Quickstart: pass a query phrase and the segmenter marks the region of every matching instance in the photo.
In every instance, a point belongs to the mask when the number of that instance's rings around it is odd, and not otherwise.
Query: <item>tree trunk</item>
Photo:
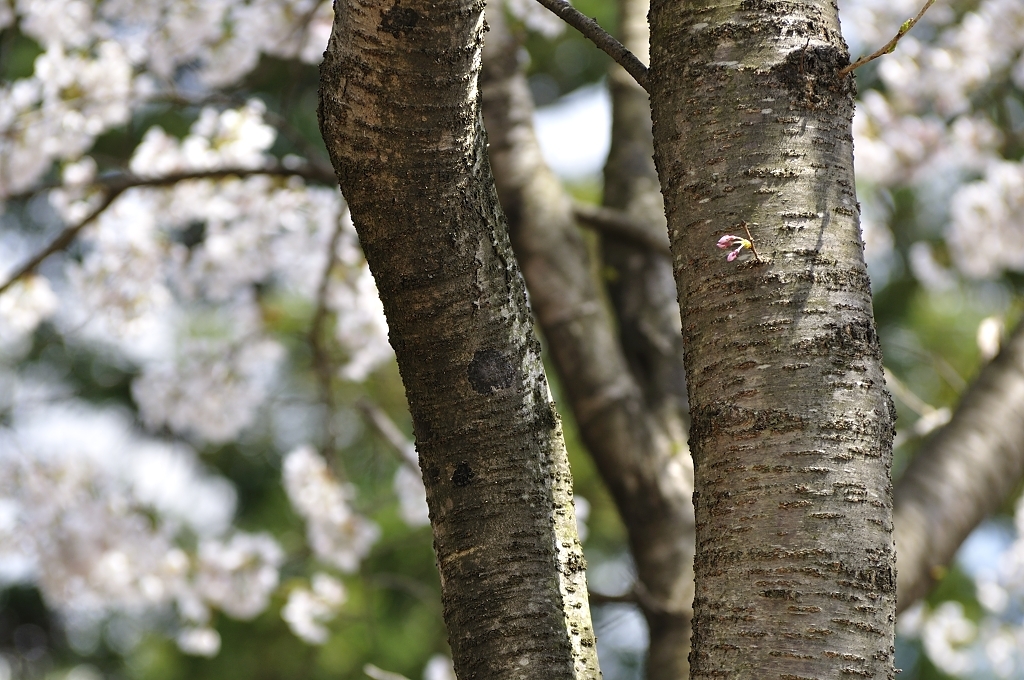
[[[599,678],[586,591],[585,563],[576,534],[570,476],[558,418],[550,396],[519,273],[509,244],[485,152],[477,85],[484,25],[482,4],[463,0],[406,0],[405,4],[350,0],[338,2],[332,36],[321,71],[320,126],[383,301],[410,408],[431,517],[444,610],[458,678]]]
[[[654,0],[650,16],[652,60],[650,81],[656,157],[665,203],[681,312],[691,420],[690,443],[695,465],[696,551],[691,677],[776,678],[893,677],[895,586],[890,470],[893,415],[884,381],[859,228],[852,159],[853,78],[836,76],[848,60],[834,3],[820,0],[781,3],[758,0],[725,3]],[[714,245],[724,234],[744,235],[748,224],[757,251],[730,263]]]
[[[949,423],[925,444],[898,482],[895,493],[895,521],[898,552],[898,604],[900,611],[927,594],[962,542],[984,517],[995,510],[1010,497],[1024,474],[1024,322],[1021,322],[998,356],[985,367],[962,399]]]
[[[649,677],[678,680],[687,676],[685,663],[692,585],[693,521],[689,464],[678,411],[673,411],[674,419],[663,417],[645,398],[644,390],[630,371],[599,288],[585,241],[574,221],[571,201],[542,159],[532,127],[533,107],[526,80],[517,60],[518,45],[505,26],[499,10],[490,14],[483,78],[484,111],[499,194],[509,217],[511,240],[522,266],[534,307],[584,440],[621,513],[637,568],[637,599],[650,625],[652,650],[659,653],[648,662]]]
[[[641,389],[649,417],[664,435],[660,441],[667,450],[661,456],[683,456],[689,473],[692,467],[686,442],[687,416],[686,386],[679,312],[670,259],[632,241],[603,234],[602,249],[609,295],[618,323],[620,341],[631,373]],[[665,229],[664,207],[653,156],[650,103],[646,92],[616,63],[608,75],[613,108],[611,146],[604,172],[604,202],[634,218]],[[643,565],[638,559],[638,571],[646,574],[644,581],[653,598],[672,605],[645,611],[650,635],[646,672],[647,680],[683,680],[689,677],[688,655],[690,646],[693,582],[693,526],[675,525],[676,535],[659,537],[665,544],[681,546],[675,553],[648,551],[651,555]],[[648,0],[619,0],[619,37],[623,44],[646,65],[649,61]],[[677,501],[692,519],[692,492]]]

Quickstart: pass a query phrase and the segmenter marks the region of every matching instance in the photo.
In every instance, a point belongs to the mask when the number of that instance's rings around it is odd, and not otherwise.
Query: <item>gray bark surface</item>
[[[1024,323],[1020,323],[998,356],[986,366],[962,398],[949,423],[927,441],[898,482],[895,491],[895,532],[898,560],[898,608],[902,610],[927,594],[963,541],[982,519],[1006,502],[1024,476]]]
[[[458,0],[381,2],[350,0],[338,2],[331,40],[321,70],[321,129],[382,299],[409,403],[430,512],[446,622],[457,675],[461,679],[599,678],[585,583],[585,562],[576,533],[571,482],[559,421],[550,396],[520,274],[512,253],[487,161],[477,85],[484,25],[482,3]]]
[[[526,80],[516,58],[518,45],[504,26],[500,12],[491,12],[484,66],[484,110],[498,191],[509,218],[511,239],[529,288],[532,303],[573,410],[582,437],[619,509],[637,568],[638,601],[650,625],[652,650],[659,653],[648,662],[649,677],[684,678],[692,591],[692,547],[693,543],[692,484],[684,436],[677,411],[673,422],[659,415],[645,397],[642,387],[627,365],[610,313],[603,302],[588,249],[574,221],[573,204],[541,157],[532,126],[533,107]],[[651,255],[667,268],[669,263],[663,256]],[[670,303],[675,307],[669,270]]]
[[[892,537],[891,455],[892,405],[886,393],[858,222],[852,159],[853,80],[836,74],[849,61],[834,4],[824,1],[651,2],[651,60],[650,83],[656,157],[665,202],[681,313],[691,419],[690,444],[695,466],[696,550],[692,678],[894,678],[895,560]],[[746,255],[731,263],[714,244],[724,234],[743,235],[748,224],[761,260]]]

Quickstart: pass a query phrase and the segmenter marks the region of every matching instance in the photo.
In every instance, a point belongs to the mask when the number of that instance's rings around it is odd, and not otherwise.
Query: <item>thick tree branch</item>
[[[924,15],[934,2],[936,0],[928,0],[915,17],[903,23],[899,30],[893,38],[883,46],[868,56],[862,57],[839,71],[838,74],[841,78],[850,73],[854,70],[880,57],[893,52],[900,40]]]
[[[485,48],[482,90],[491,164],[502,203],[510,222],[510,236],[529,288],[532,303],[584,441],[614,499],[625,524],[638,573],[638,592],[647,596],[640,604],[651,625],[653,641],[670,629],[680,634],[671,636],[672,652],[684,660],[692,592],[691,572],[693,519],[685,437],[676,415],[674,428],[663,418],[628,365],[613,320],[595,279],[588,249],[573,221],[577,209],[541,157],[531,122],[533,107],[526,81],[515,56],[519,47],[504,25],[501,12],[489,12],[490,34]],[[647,226],[618,210],[589,210],[589,215],[611,216],[647,237],[639,252],[648,254],[657,242]],[[669,305],[675,305],[669,270]],[[668,268],[668,260],[659,254],[653,256]],[[672,335],[679,335],[677,311]]]
[[[577,10],[564,0],[536,0],[541,4],[593,42],[596,46],[607,54],[630,74],[642,88],[647,89],[648,69],[633,53],[602,28],[595,19],[588,17]]]
[[[581,225],[592,229],[605,235],[612,236],[629,241],[666,257],[670,257],[669,243],[666,231],[663,224],[654,223],[639,219],[622,210],[604,206],[576,203],[573,208],[574,215]]]
[[[90,187],[106,191],[103,199],[89,214],[74,224],[68,226],[42,249],[15,270],[0,287],[0,295],[21,278],[33,272],[48,257],[67,248],[82,230],[97,218],[124,192],[133,188],[155,188],[171,186],[181,181],[210,179],[243,178],[259,175],[290,177],[295,176],[319,183],[334,185],[336,179],[333,174],[328,175],[312,166],[291,169],[280,166],[263,168],[232,168],[204,171],[189,171],[148,178],[125,174],[105,178]],[[60,187],[55,185],[39,188],[34,193]]]
[[[1021,323],[997,357],[983,369],[961,400],[949,423],[924,445],[896,486],[894,519],[898,572],[898,609],[903,610],[928,592],[963,541],[979,522],[1005,502],[1024,474],[1024,323]]]
[[[688,417],[681,326],[670,259],[660,254],[668,249],[668,234],[657,171],[654,165],[650,105],[646,94],[621,69],[614,67],[608,72],[612,111],[611,145],[604,171],[604,209],[625,215],[640,224],[664,246],[656,250],[640,245],[638,240],[607,231],[602,234],[601,247],[608,298],[614,312],[620,343],[632,376],[641,387],[647,408],[662,432],[668,433],[684,451]],[[643,609],[650,633],[646,670],[647,680],[685,680],[689,678],[688,654],[690,647],[692,606],[692,527],[676,536],[662,537],[673,545],[686,544],[687,555],[675,563],[651,560],[642,571],[636,594],[647,595]],[[619,35],[624,44],[644,61],[648,59],[650,38],[647,17],[650,6],[648,0],[618,0]],[[653,599],[673,604],[669,608],[654,606]],[[677,593],[674,597],[657,596],[664,592]]]

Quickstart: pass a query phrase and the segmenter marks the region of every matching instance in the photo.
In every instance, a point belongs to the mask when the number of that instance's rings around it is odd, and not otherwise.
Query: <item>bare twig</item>
[[[296,176],[315,182],[326,182],[321,172],[310,166],[291,169],[279,166],[249,169],[243,168],[230,168],[217,170],[181,172],[152,178],[142,178],[128,174],[124,174],[106,178],[95,184],[92,188],[105,189],[107,193],[99,205],[80,221],[67,227],[42,249],[14,271],[4,283],[0,285],[0,295],[20,279],[33,272],[47,257],[68,247],[74,240],[78,233],[103,213],[122,193],[133,188],[155,188],[171,186],[179,182],[190,180],[238,178],[260,175],[291,177]],[[48,186],[38,189],[35,193],[49,189],[57,188],[57,186]],[[334,184],[335,179],[332,175],[328,183]]]
[[[333,368],[326,349],[323,345],[323,329],[327,316],[327,295],[331,273],[337,262],[337,245],[344,227],[343,212],[338,217],[337,223],[329,241],[327,261],[325,265],[317,292],[316,307],[308,335],[308,341],[313,353],[314,370],[319,384],[321,400],[327,410],[324,427],[325,438],[324,447],[333,451],[335,442],[333,423],[335,408],[333,388]]]
[[[647,91],[648,69],[633,53],[607,32],[592,18],[588,17],[577,10],[564,0],[538,0],[539,3],[551,11],[568,24],[577,30],[624,68],[636,81],[641,86]]]
[[[762,260],[757,252],[755,244],[750,232],[748,226],[746,222],[742,222],[741,224],[746,234],[747,238],[751,245],[750,246],[752,253],[754,257],[757,262],[762,262]]]
[[[77,223],[66,228],[44,248],[17,269],[10,276],[0,287],[0,295],[20,279],[33,272],[49,256],[66,248],[75,238],[80,231],[106,210],[127,187],[117,187],[110,190],[99,205],[85,217]]]
[[[626,239],[660,254],[667,256],[671,255],[667,233],[663,225],[654,225],[635,218],[624,211],[613,208],[577,203],[573,208],[575,218],[583,226],[591,228],[602,233]]]
[[[893,38],[881,48],[866,57],[862,57],[853,63],[845,67],[838,72],[839,77],[843,77],[854,70],[886,54],[893,52],[901,38],[919,21],[934,2],[936,0],[927,0],[927,1],[917,15],[912,19],[908,20],[902,24],[899,30]]]

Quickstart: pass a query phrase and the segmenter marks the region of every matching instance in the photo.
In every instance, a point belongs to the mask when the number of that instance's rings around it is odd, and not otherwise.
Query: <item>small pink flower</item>
[[[722,236],[716,244],[718,248],[723,249],[733,248],[732,252],[727,255],[727,261],[732,262],[738,257],[740,252],[745,248],[752,248],[751,242],[745,238],[730,234]]]

